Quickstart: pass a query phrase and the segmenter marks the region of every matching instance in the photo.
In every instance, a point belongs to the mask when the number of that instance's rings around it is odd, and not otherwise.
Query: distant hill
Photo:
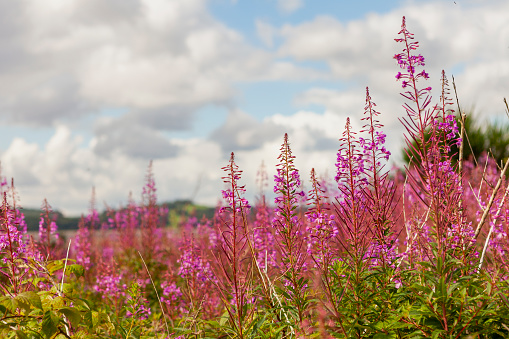
[[[42,211],[43,210],[37,209],[30,209],[24,208],[20,211],[25,215],[25,219],[27,226],[28,231],[39,231],[39,223]],[[58,211],[53,211],[57,216],[57,223],[59,230],[70,230],[77,229],[80,217],[65,217],[62,213]]]
[[[163,203],[163,206],[167,207],[169,211],[169,220],[168,222],[169,226],[175,227],[179,225],[183,220],[181,220],[193,216],[199,220],[205,217],[210,220],[212,220],[214,216],[215,212],[215,208],[201,205],[196,205],[188,200],[179,200],[169,203]]]
[[[191,216],[195,216],[196,218],[200,219],[204,216],[210,220],[214,216],[215,208],[195,204],[188,200],[179,200],[172,202],[166,202],[159,205],[169,208],[169,217],[168,224],[171,226],[177,226],[184,220]],[[25,220],[27,224],[28,231],[38,231],[40,218],[42,210],[38,209],[33,209],[23,208],[22,211],[25,216]],[[81,217],[68,217],[58,211],[53,211],[57,216],[57,223],[59,230],[73,230],[78,229],[78,225]],[[102,212],[100,215],[100,221],[106,221],[107,217],[106,212]]]

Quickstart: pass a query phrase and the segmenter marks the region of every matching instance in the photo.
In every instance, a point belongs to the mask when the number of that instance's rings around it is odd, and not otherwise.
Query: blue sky
[[[326,0],[304,1],[287,1],[287,3],[295,3],[296,8],[293,10],[283,10],[285,1],[267,0],[257,0],[253,1],[241,0],[234,1],[228,0],[214,0],[209,2],[209,10],[212,15],[232,28],[242,32],[249,41],[254,44],[259,43],[255,20],[261,20],[276,26],[287,24],[291,24],[295,25],[307,21],[313,20],[316,16],[331,15],[341,21],[346,22],[352,20],[361,19],[369,12],[384,14],[389,12],[405,2],[392,0],[382,1],[371,0],[353,1],[330,1]]]
[[[400,28],[402,15],[406,15],[408,28],[420,43],[420,51],[425,57],[430,86],[438,88],[441,70],[455,76],[461,105],[486,119],[505,119],[502,97],[507,96],[509,77],[509,27],[505,13],[509,13],[509,2],[500,0],[412,1],[239,0],[59,0],[12,2],[0,0],[0,157],[3,177],[14,177],[22,207],[38,207],[46,197],[53,207],[71,215],[86,212],[92,187],[96,188],[98,208],[105,202],[114,207],[125,202],[130,191],[136,199],[140,195],[147,167],[152,159],[160,201],[191,198],[197,186],[196,202],[211,205],[217,204],[222,186],[220,168],[228,162],[230,152],[235,152],[250,198],[256,193],[256,173],[263,160],[272,177],[283,134],[287,131],[302,177],[307,177],[312,166],[319,173],[333,177],[335,156],[346,119],[351,117],[354,128],[360,128],[366,85],[382,116],[388,147],[393,154],[389,165],[399,162],[404,130],[397,119],[404,114],[399,86],[393,77],[399,70],[391,57],[401,49],[394,41]]]

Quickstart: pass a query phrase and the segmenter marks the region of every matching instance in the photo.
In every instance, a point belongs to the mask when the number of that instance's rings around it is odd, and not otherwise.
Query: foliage
[[[499,164],[505,161],[509,158],[509,124],[498,121],[492,123],[488,122],[481,124],[478,117],[472,112],[466,113],[464,125],[466,137],[464,142],[463,159],[469,159],[475,162],[479,162],[483,156],[487,153]],[[459,147],[455,144],[451,146],[449,154],[452,158],[453,162],[457,162],[459,157]],[[403,159],[406,164],[410,163],[410,157],[402,149]],[[457,113],[455,117],[457,127],[461,126],[461,121]],[[431,134],[428,129],[425,134],[425,141],[429,140]],[[415,159],[414,163],[419,163],[419,159]]]
[[[390,156],[374,102],[367,87],[362,131],[354,131],[348,118],[339,144],[334,182],[319,178],[313,168],[310,175],[310,191],[304,190],[287,133],[284,137],[274,179],[275,204],[269,205],[262,190],[253,206],[243,197],[246,189],[240,182],[242,173],[233,154],[225,167],[223,203],[212,216],[199,219],[191,213],[181,219],[168,216],[168,209],[157,204],[157,190],[150,164],[146,177],[146,182],[139,204],[131,196],[125,208],[109,209],[102,219],[96,210],[93,195],[88,214],[81,218],[77,235],[68,242],[61,238],[49,203],[44,201],[37,240],[28,235],[24,216],[19,207],[14,184],[0,178],[1,207],[0,216],[0,336],[6,338],[387,338],[503,338],[509,336],[508,224],[509,220],[508,181],[493,158],[481,157],[479,167],[467,159],[461,165],[454,161],[453,147],[462,144],[450,105],[448,81],[444,71],[441,78],[442,94],[437,105],[431,106],[430,87],[422,84],[428,79],[424,56],[415,53],[418,47],[404,20],[397,41],[403,45],[402,52],[394,57],[401,69],[396,78],[402,84],[406,115],[401,121],[406,129],[406,154],[420,164],[390,173],[385,167]],[[265,187],[267,175],[262,168],[260,187]]]
[[[164,202],[159,206],[169,210],[169,225],[176,227],[186,219],[189,217],[201,217],[204,215],[209,219],[214,216],[214,208],[205,206],[197,205],[189,200],[178,200],[171,202]],[[58,211],[54,211],[58,224],[60,230],[77,230],[80,221],[80,217],[67,216]],[[23,208],[22,211],[26,221],[28,231],[38,231],[39,227],[40,215],[43,209],[37,209]],[[108,220],[107,212],[99,213],[99,220],[104,221]]]

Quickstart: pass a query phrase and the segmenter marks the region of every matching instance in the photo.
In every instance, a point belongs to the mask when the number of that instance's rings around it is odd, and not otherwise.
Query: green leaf
[[[38,309],[43,309],[42,304],[40,297],[36,292],[32,291],[26,291],[28,292],[23,292],[19,294],[15,297],[15,299],[21,302],[26,303],[33,306]]]
[[[66,306],[66,301],[63,296],[55,296],[51,301],[51,306],[55,308],[59,309]]]
[[[444,298],[447,297],[447,290],[445,282],[443,275],[439,280],[439,284],[437,289],[437,293],[439,291],[440,293],[438,294],[439,296]]]
[[[18,305],[18,307],[24,310],[26,314],[30,313],[30,309],[31,309],[30,303],[27,298],[26,298],[23,296],[17,296],[12,299],[15,299],[17,301]]]
[[[226,324],[229,318],[229,315],[227,311],[225,311],[221,317],[219,321],[219,325],[222,327]]]
[[[102,312],[100,312],[92,311],[92,321],[94,325],[94,327],[102,323],[110,320],[107,314]]]
[[[16,312],[16,310],[19,306],[18,305],[18,301],[15,299],[8,296],[4,296],[0,298],[0,304],[3,306],[12,313]]]
[[[101,318],[99,312],[95,311],[91,311],[91,318],[92,326],[95,327],[100,323]]]
[[[74,339],[92,339],[95,337],[82,330],[78,331],[80,332],[75,333],[72,337]]]
[[[83,317],[84,320],[89,328],[90,329],[92,329],[94,326],[92,316],[92,312],[93,311],[89,310],[87,311],[86,311]]]
[[[29,339],[29,338],[24,332],[20,330],[16,330],[15,333],[16,333],[16,337],[19,339]]]
[[[43,316],[42,321],[42,331],[46,336],[46,338],[51,338],[58,330],[57,326],[59,322],[59,318],[51,311],[46,311]]]
[[[64,294],[72,294],[74,289],[74,284],[69,283],[65,283],[61,285],[59,285],[59,290],[61,286],[62,288],[61,292]]]
[[[78,278],[82,277],[83,276],[85,271],[84,270],[83,266],[82,266],[78,264],[71,264],[73,265],[68,265],[66,268],[66,275],[70,275],[72,273]]]
[[[93,307],[92,303],[89,300],[81,298],[80,299],[79,297],[74,299],[74,304],[78,306],[80,306],[86,309],[87,310],[91,310]]]
[[[434,339],[438,339],[442,333],[446,333],[444,332],[446,331],[437,329],[432,332],[431,338]]]
[[[46,267],[50,274],[52,274],[59,270],[63,269],[64,265],[64,261],[62,260],[55,260],[47,263]]]
[[[66,316],[66,317],[74,328],[77,328],[80,323],[82,319],[81,313],[75,309],[67,307],[58,310],[58,312],[59,312]]]
[[[256,321],[253,325],[250,337],[253,338],[255,338],[256,334],[257,334],[258,330],[262,326],[266,319],[267,315],[263,315],[257,322],[255,318],[253,321],[253,322]]]

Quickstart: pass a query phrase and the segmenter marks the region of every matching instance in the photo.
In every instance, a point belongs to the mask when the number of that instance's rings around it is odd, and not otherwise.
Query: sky
[[[246,185],[248,200],[259,193],[256,176],[263,163],[269,176],[273,176],[284,133],[288,133],[296,165],[305,180],[313,166],[320,175],[332,178],[340,138],[348,116],[355,130],[362,128],[366,86],[377,106],[392,156],[387,168],[400,163],[404,129],[399,121],[404,114],[401,86],[395,79],[398,67],[392,57],[403,48],[394,41],[401,27],[402,16],[406,16],[407,27],[420,43],[419,51],[426,59],[427,85],[439,89],[442,69],[450,79],[454,76],[461,106],[484,120],[506,119],[503,98],[509,96],[509,2],[505,0],[406,1],[400,0],[53,0],[0,1],[0,159],[3,176],[14,179],[21,205],[26,208],[40,207],[45,197],[51,206],[71,216],[87,212],[93,186],[98,209],[125,205],[130,194],[139,201],[149,164],[152,160],[159,202],[190,198],[198,203],[213,206],[219,201],[223,187],[221,167],[226,166],[232,151],[243,174],[240,183]],[[441,94],[433,91],[435,103]]]

